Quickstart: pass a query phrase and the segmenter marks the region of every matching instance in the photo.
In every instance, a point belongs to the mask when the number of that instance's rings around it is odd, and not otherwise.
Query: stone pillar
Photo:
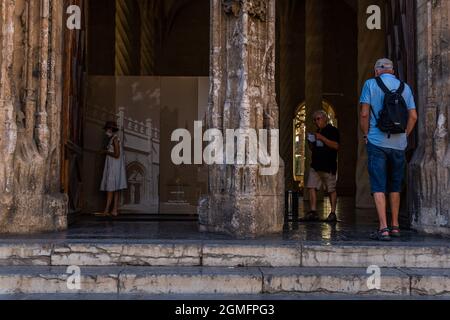
[[[306,132],[311,133],[316,132],[317,129],[313,120],[313,115],[315,111],[322,109],[323,93],[323,71],[324,37],[323,33],[324,29],[323,20],[323,0],[306,0],[306,17],[305,21],[306,25],[306,68],[305,85],[306,107]],[[305,181],[305,187],[307,182],[311,159],[311,150],[306,146]],[[309,198],[307,193],[305,193],[305,198]]]
[[[275,89],[275,0],[211,0],[211,53],[211,88],[207,122],[208,128],[218,129],[226,137],[226,129],[241,129],[245,131],[264,129],[278,129],[279,121]],[[281,232],[283,227],[284,189],[284,176],[282,159],[276,175],[261,175],[264,166],[260,164],[234,164],[209,166],[209,194],[201,199],[199,211],[201,230],[225,232],[241,238]],[[224,138],[225,142],[232,143],[231,139]]]
[[[358,100],[364,84],[366,80],[374,76],[374,65],[377,60],[385,56],[385,34],[384,30],[369,30],[366,24],[368,17],[366,12],[368,7],[372,5],[377,5],[384,10],[384,0],[360,0],[358,3]],[[358,156],[356,172],[356,208],[374,208],[374,203],[371,194],[367,165],[367,155],[365,143],[363,141],[363,135],[359,127],[359,112],[354,112],[358,119]],[[360,110],[359,105],[356,110]]]
[[[450,46],[450,2],[445,0],[417,0],[417,42],[418,105],[419,118],[418,123],[419,136],[418,147],[410,164],[409,196],[411,205],[412,223],[413,228],[424,232],[437,234],[450,235],[450,141],[448,132],[450,128],[449,120],[450,114]]]
[[[67,227],[67,197],[61,194],[60,176],[62,81],[61,73],[62,69],[61,61],[62,43],[63,0],[20,0],[16,1],[0,0],[0,65],[0,233],[26,233],[61,230]]]

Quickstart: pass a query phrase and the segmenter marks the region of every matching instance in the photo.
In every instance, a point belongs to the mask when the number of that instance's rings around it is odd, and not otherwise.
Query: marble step
[[[249,295],[277,294],[330,295],[393,296],[450,297],[450,269],[401,269],[381,268],[379,287],[375,288],[368,285],[369,275],[364,268],[314,268],[292,267],[268,268],[242,267],[236,268],[196,267],[85,267],[80,269],[80,287],[71,287],[76,281],[66,267],[18,266],[0,267],[0,295],[65,294],[73,295],[94,294],[143,295]]]
[[[393,301],[418,300],[424,301],[431,300],[450,300],[450,296],[440,295],[442,296],[394,295],[375,295],[320,293],[296,293],[274,294],[262,293],[264,294],[157,294],[131,294],[121,293],[91,294],[82,293],[76,294],[59,294],[51,293],[49,294],[0,294],[0,301],[11,300],[16,301],[25,300],[39,301],[42,300],[62,301],[73,300],[107,300],[115,301],[117,300],[150,301],[158,303],[161,301],[209,301],[216,302],[223,301],[235,302],[250,301],[279,301],[283,304],[283,301],[320,300],[329,300],[333,301],[348,300],[374,300],[378,301],[395,300]]]
[[[394,243],[381,246],[370,243],[340,244],[327,245],[286,241],[282,242],[247,241],[197,241],[172,241],[122,242],[64,242],[48,243],[26,242],[0,242],[0,266],[68,266],[72,265],[83,266],[169,266],[254,267],[356,267],[366,268],[371,265],[382,267],[411,268],[450,268],[450,244],[433,245],[421,243]]]

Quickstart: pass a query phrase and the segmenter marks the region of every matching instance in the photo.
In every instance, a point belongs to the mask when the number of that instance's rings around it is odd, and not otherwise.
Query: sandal
[[[397,237],[397,238],[401,236],[400,227],[396,226],[392,226],[390,229],[390,236],[393,237]]]
[[[371,234],[370,237],[372,240],[383,241],[391,241],[390,230],[389,228],[385,228],[381,230],[379,230]]]
[[[333,212],[331,213],[330,214],[326,220],[326,222],[328,222],[332,223],[337,222],[337,218],[336,213]]]

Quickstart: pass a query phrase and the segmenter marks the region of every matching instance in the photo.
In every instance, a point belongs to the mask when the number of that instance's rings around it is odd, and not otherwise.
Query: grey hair
[[[314,112],[313,116],[314,120],[317,116],[321,115],[320,116],[328,122],[329,120],[328,114],[323,110],[316,110],[318,111]]]

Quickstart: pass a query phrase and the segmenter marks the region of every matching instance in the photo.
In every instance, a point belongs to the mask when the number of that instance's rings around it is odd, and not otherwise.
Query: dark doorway
[[[178,128],[193,130],[194,121],[203,119],[208,99],[210,0],[126,0],[122,1],[100,0],[79,0],[83,8],[83,29],[78,32],[66,32],[66,68],[65,113],[64,130],[75,138],[65,138],[66,158],[63,180],[73,208],[72,212],[89,214],[103,210],[105,195],[99,191],[104,159],[98,152],[105,144],[103,129],[104,121],[116,121],[121,129],[118,134],[123,143],[127,166],[128,189],[121,194],[121,214],[196,214],[197,195],[206,189],[204,177],[198,167],[175,167],[170,160],[170,152],[173,146],[170,137],[172,131]],[[175,184],[179,197],[173,201],[171,194]]]
[[[344,197],[347,208],[349,203],[354,202],[358,187],[356,183],[368,177],[357,176],[356,169],[361,161],[358,151],[359,136],[358,105],[363,68],[369,70],[375,61],[370,62],[369,68],[362,66],[359,53],[364,47],[358,34],[361,23],[367,20],[366,9],[362,10],[362,3],[355,0],[319,0],[315,1],[303,0],[277,0],[277,94],[280,111],[280,152],[285,164],[286,190],[299,191],[302,195],[309,166],[309,152],[302,135],[314,129],[310,114],[328,104],[333,107],[341,136],[341,143],[339,155],[337,190],[340,197]],[[415,90],[415,1],[386,0],[377,2],[382,10],[382,37],[378,37],[377,43],[372,43],[365,49],[377,47],[385,49],[383,55],[394,61],[397,76],[402,80],[408,82]],[[402,226],[409,225],[410,217],[408,213],[408,183],[405,181],[401,214]],[[410,161],[416,145],[416,135],[410,138],[407,154]],[[373,201],[367,196],[367,203],[360,208],[373,208]],[[314,102],[312,106],[308,106],[307,100]],[[311,95],[317,95],[316,99],[311,99]],[[306,211],[309,204],[305,204]],[[298,125],[303,121],[302,127]]]
[[[357,91],[357,11],[345,1],[323,1],[323,27],[321,36],[323,40],[323,55],[321,59],[322,81],[322,106],[306,106],[306,100],[307,90],[311,90],[307,84],[313,80],[308,72],[306,62],[307,48],[306,44],[313,35],[308,35],[305,23],[298,23],[306,19],[306,1],[279,0],[277,4],[277,36],[278,60],[277,77],[278,101],[280,108],[280,118],[281,138],[280,147],[286,168],[286,188],[301,191],[304,185],[303,181],[299,181],[295,157],[297,137],[293,131],[300,106],[315,109],[323,109],[328,113],[327,106],[331,106],[334,112],[333,117],[340,125],[342,145],[340,154],[338,190],[341,195],[350,196],[355,195],[355,175],[357,140],[357,119],[355,112],[358,98]],[[302,158],[304,171],[308,169],[307,149],[303,143],[301,151],[306,155]],[[308,117],[305,121],[312,121]],[[305,128],[310,126],[305,123]]]

